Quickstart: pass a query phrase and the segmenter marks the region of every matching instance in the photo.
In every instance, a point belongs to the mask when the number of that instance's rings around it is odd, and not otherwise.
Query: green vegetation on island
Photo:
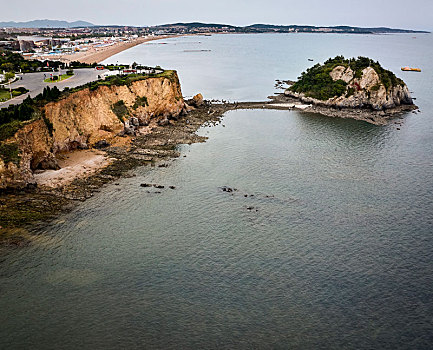
[[[380,63],[365,57],[346,59],[342,56],[338,56],[328,60],[323,64],[317,64],[301,74],[296,83],[289,88],[290,91],[304,94],[308,97],[311,97],[320,100],[327,100],[331,98],[343,96],[345,93],[347,98],[354,94],[355,90],[351,87],[347,88],[348,84],[342,80],[333,80],[330,74],[336,67],[341,66],[351,69],[354,73],[354,78],[358,79],[362,78],[362,71],[366,68],[370,67],[374,69],[378,75],[381,82],[387,90],[392,87],[399,85],[404,85],[403,81],[395,76],[392,72],[383,68]]]

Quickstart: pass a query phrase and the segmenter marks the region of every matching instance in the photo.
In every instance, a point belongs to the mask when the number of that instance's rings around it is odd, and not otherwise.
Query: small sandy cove
[[[39,171],[34,174],[36,181],[39,186],[58,187],[66,185],[72,182],[75,178],[86,177],[92,174],[96,171],[110,164],[111,160],[107,158],[105,153],[101,151],[91,149],[93,150],[79,150],[60,155],[58,157],[58,162],[61,169],[57,170],[51,170]]]

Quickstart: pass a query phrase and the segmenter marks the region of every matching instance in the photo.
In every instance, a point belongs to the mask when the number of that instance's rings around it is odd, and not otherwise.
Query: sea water
[[[138,63],[178,69],[185,96],[201,92],[206,98],[239,101],[261,101],[275,92],[274,79],[294,79],[310,65],[336,55],[373,57],[406,81],[422,112],[408,114],[387,126],[375,126],[364,122],[293,111],[245,110],[227,112],[219,126],[203,127],[198,133],[209,138],[205,144],[180,145],[181,158],[167,162],[168,168],[144,167],[136,169],[133,176],[105,186],[98,194],[40,230],[34,244],[18,249],[2,248],[0,258],[0,347],[5,349],[24,348],[63,349],[199,349],[277,349],[429,349],[433,341],[433,78],[433,35],[306,35],[265,34],[261,35],[225,35],[182,37],[140,45],[110,58],[109,62]],[[167,186],[159,192],[140,187],[140,183],[155,183]],[[404,73],[399,70],[402,65],[421,67],[423,73]],[[224,186],[237,190],[223,191]]]

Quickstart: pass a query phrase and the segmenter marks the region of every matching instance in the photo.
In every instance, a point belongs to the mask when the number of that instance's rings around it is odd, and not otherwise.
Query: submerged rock
[[[227,186],[224,186],[219,188],[224,192],[233,193],[233,192],[237,192],[239,190],[235,188],[231,188]]]

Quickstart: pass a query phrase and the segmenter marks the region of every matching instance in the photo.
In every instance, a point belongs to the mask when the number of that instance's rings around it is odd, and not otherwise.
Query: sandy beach
[[[90,64],[95,63],[99,63],[116,54],[128,49],[146,42],[169,38],[178,37],[171,35],[169,36],[140,37],[139,38],[126,42],[117,43],[111,46],[103,48],[95,49],[93,46],[89,51],[76,53],[71,55],[62,55],[54,58],[64,62],[69,62],[76,61]]]
[[[105,152],[94,150],[78,150],[64,155],[58,159],[59,166],[62,167],[58,170],[46,170],[34,175],[38,185],[43,186],[52,187],[52,188],[64,186],[70,183],[77,178],[85,177],[89,176],[98,170],[110,164],[110,159],[107,158]]]

